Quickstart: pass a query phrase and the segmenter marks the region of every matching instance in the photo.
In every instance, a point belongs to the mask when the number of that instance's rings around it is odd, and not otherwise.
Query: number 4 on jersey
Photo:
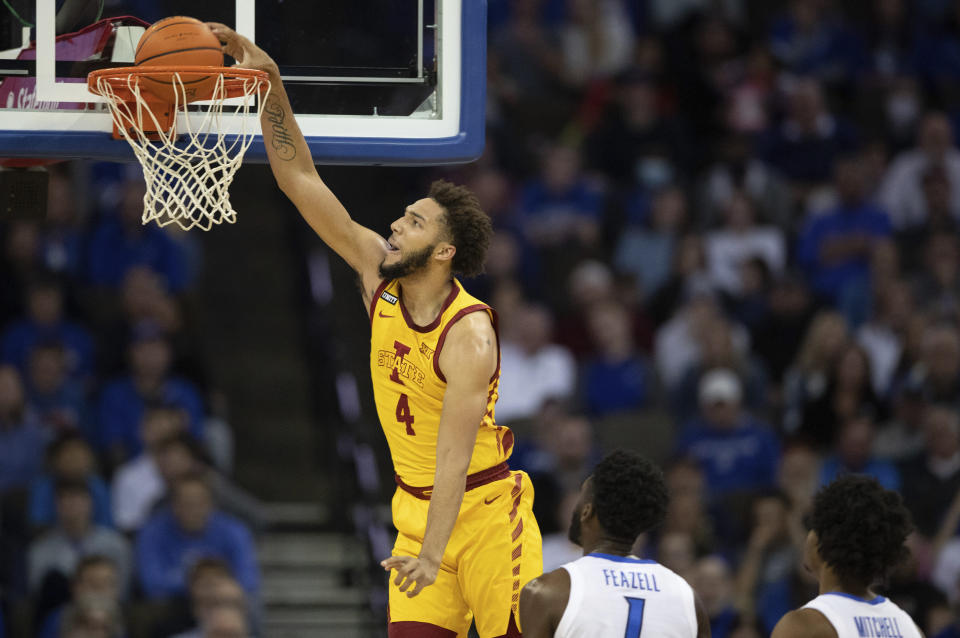
[[[639,638],[642,628],[645,603],[645,599],[624,596],[629,606],[627,623],[624,638]]]
[[[411,435],[415,435],[415,432],[412,426],[414,422],[414,417],[411,413],[408,400],[408,396],[405,394],[400,394],[396,408],[396,418],[399,423],[404,423],[406,426],[406,434]]]

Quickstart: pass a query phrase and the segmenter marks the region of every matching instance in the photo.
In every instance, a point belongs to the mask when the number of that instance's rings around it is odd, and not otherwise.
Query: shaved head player
[[[651,560],[643,560],[631,554],[631,548],[639,535],[659,526],[666,513],[668,498],[664,477],[656,465],[633,451],[618,450],[606,456],[582,485],[569,530],[570,540],[583,548],[584,556],[530,582],[522,591],[520,612],[526,638],[711,638],[709,620],[703,606],[688,583],[669,569]]]
[[[491,234],[490,222],[470,190],[445,182],[434,182],[427,196],[406,206],[387,239],[353,221],[317,173],[307,145],[296,122],[276,64],[263,50],[222,24],[209,25],[240,66],[268,71],[272,85],[261,115],[264,142],[276,181],[317,234],[358,273],[372,328],[370,362],[377,411],[392,455],[398,487],[391,505],[398,536],[392,556],[381,563],[391,574],[389,597],[389,637],[442,638],[466,635],[472,619],[481,637],[519,636],[518,604],[521,587],[542,572],[541,537],[532,512],[533,489],[526,473],[511,471],[507,463],[513,447],[513,433],[494,422],[494,406],[498,395],[499,349],[495,311],[464,291],[454,276],[480,273]]]

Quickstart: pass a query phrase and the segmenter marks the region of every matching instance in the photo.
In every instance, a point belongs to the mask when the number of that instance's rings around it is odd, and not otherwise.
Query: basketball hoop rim
[[[96,95],[106,97],[98,86],[101,80],[110,84],[116,96],[126,102],[136,101],[130,86],[139,86],[139,80],[143,78],[165,78],[174,73],[185,75],[223,75],[223,91],[219,98],[224,99],[242,97],[258,90],[269,83],[268,72],[240,67],[214,66],[182,66],[127,66],[96,70],[87,75],[87,89]],[[197,94],[187,101],[201,101],[213,99],[215,88],[211,87],[209,91],[204,91]],[[173,104],[167,100],[163,100],[151,95],[150,103]],[[251,92],[249,82],[256,81],[257,85]]]

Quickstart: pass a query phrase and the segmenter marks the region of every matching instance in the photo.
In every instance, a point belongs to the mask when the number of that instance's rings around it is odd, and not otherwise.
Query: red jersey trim
[[[405,621],[389,622],[388,618],[388,638],[456,638],[456,632],[439,626],[424,622],[418,621]]]
[[[460,292],[460,288],[455,280],[452,280],[452,289],[443,303],[441,308],[436,317],[431,323],[426,326],[421,327],[414,322],[408,313],[403,302],[402,294],[398,294],[399,300],[399,304],[403,317],[409,328],[417,332],[426,333],[432,332],[439,325],[444,313]]]
[[[370,302],[369,314],[371,327],[373,322],[374,316],[374,311],[375,311],[377,302],[383,292],[389,284],[391,282],[388,280],[382,280],[372,298]]]
[[[505,461],[497,465],[466,476],[465,491],[469,491],[498,480],[501,480],[510,476],[510,468],[508,463]],[[430,500],[434,486],[418,487],[411,486],[407,484],[401,479],[399,475],[395,474],[395,482],[402,489],[420,500]]]
[[[460,310],[448,321],[440,335],[437,344],[433,357],[433,368],[435,373],[442,382],[446,383],[446,379],[440,369],[439,362],[439,357],[447,335],[451,327],[458,321],[468,314],[482,310],[486,310],[490,311],[490,315],[495,333],[495,337],[497,341],[497,364],[496,369],[490,380],[492,381],[499,374],[500,366],[500,348],[499,341],[498,320],[496,312],[489,306],[481,303],[465,307]]]

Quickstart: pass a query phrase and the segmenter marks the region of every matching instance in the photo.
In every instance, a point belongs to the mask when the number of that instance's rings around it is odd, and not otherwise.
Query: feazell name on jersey
[[[859,616],[853,618],[859,636],[865,638],[903,638],[903,637],[896,619],[891,617],[879,617]]]
[[[612,569],[603,569],[602,572],[606,585],[621,588],[627,588],[646,591],[659,592],[661,591],[657,583],[655,575],[646,572],[614,570]]]

